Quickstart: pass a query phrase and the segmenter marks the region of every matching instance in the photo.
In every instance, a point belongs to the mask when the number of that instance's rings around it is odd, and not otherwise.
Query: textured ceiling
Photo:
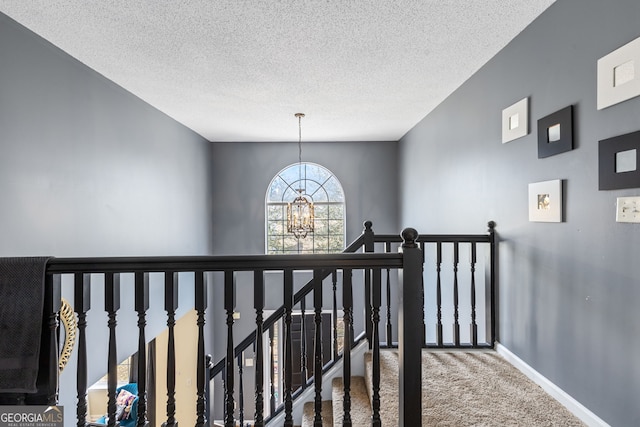
[[[302,122],[302,141],[351,141],[398,140],[555,1],[549,0],[175,0],[169,1],[147,0],[0,0],[0,10],[90,67],[211,141],[298,141],[298,123],[293,113],[307,113]]]

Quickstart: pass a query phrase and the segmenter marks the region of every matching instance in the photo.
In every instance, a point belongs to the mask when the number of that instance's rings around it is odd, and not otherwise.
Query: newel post
[[[422,426],[422,421],[422,374],[422,358],[423,328],[415,326],[423,323],[422,286],[423,262],[422,251],[417,243],[418,233],[414,228],[407,228],[402,231],[403,244],[399,250],[403,255],[403,267],[399,274],[398,310],[399,358],[399,426]]]
[[[496,301],[497,297],[496,291],[497,269],[498,256],[497,252],[498,248],[498,241],[496,235],[496,221],[488,221],[488,229],[490,245],[490,279],[489,277],[490,285],[490,314],[491,312],[490,321],[490,345],[493,347],[499,338],[496,332],[496,309],[497,305]]]

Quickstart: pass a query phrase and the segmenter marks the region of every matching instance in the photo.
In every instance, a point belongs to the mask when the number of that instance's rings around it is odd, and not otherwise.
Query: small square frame
[[[562,222],[563,216],[562,179],[539,182],[528,184],[529,210],[529,221],[534,222]]]
[[[640,188],[640,131],[630,133],[618,136],[599,141],[599,154],[598,158],[599,170],[599,190],[608,190],[630,188]],[[618,154],[635,149],[635,170],[627,170],[623,172],[617,172],[616,163]]]
[[[640,37],[611,52],[597,61],[597,109],[600,110],[640,95]],[[616,84],[617,77],[623,80],[620,84]],[[617,71],[620,71],[620,76],[617,75]]]
[[[502,112],[502,142],[503,144],[524,136],[528,135],[528,97],[527,97],[506,108]]]
[[[573,107],[571,105],[538,120],[537,130],[538,132],[538,158],[545,158],[568,151],[573,150],[573,131],[572,127]],[[549,135],[550,129],[554,128],[558,125],[559,133],[559,139],[552,140]]]

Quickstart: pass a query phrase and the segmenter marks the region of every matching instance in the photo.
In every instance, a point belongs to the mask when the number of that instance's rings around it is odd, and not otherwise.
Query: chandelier
[[[302,179],[302,156],[301,119],[306,115],[302,113],[296,113],[294,116],[298,118],[299,126],[299,139],[298,143],[299,153],[299,180],[298,182],[300,187],[296,190],[298,194],[293,201],[287,204],[287,231],[292,234],[298,239],[306,237],[308,233],[313,233],[314,229],[314,207],[312,199],[306,192]]]

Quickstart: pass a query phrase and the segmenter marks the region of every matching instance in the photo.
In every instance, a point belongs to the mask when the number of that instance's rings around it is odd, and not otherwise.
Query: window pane
[[[310,180],[307,180],[303,181],[303,187],[305,190],[306,194],[307,194],[313,197],[314,201],[314,202],[323,201],[324,198],[321,196],[322,191],[319,191],[320,187],[320,186],[316,181]]]
[[[329,226],[329,232],[334,235],[344,235],[344,225],[343,221],[339,220],[330,220],[329,223],[328,228]]]
[[[270,220],[284,220],[286,217],[286,205],[268,205],[267,208],[267,218]]]
[[[329,209],[328,205],[322,204],[314,204],[314,210],[316,219],[327,219],[329,216]]]
[[[332,175],[328,170],[321,166],[316,164],[311,164],[307,163],[305,168],[306,174],[307,179],[314,179],[320,183],[324,182],[332,176]]]
[[[316,203],[325,203],[329,201],[327,192],[323,186],[316,182],[311,185],[307,186],[309,194],[311,195]]]
[[[290,184],[295,182],[299,180],[300,176],[302,176],[298,163],[292,165],[280,172],[279,176],[287,183]]]
[[[267,199],[269,201],[281,202],[283,197],[283,193],[284,193],[287,187],[287,183],[278,177],[274,179],[269,188]]]
[[[299,194],[297,190],[299,186],[296,184],[286,188],[283,194],[282,200],[285,205],[289,202],[293,201]]]
[[[336,178],[332,177],[329,181],[327,181],[324,185],[325,190],[327,191],[329,200],[331,201],[344,202],[344,197],[342,188]]]
[[[329,219],[338,220],[342,221],[344,217],[344,206],[342,205],[332,205],[328,206],[328,217]]]
[[[320,219],[316,218],[315,225],[315,229],[314,233],[317,235],[326,235],[329,233],[328,222],[325,220]]]
[[[329,240],[329,249],[333,251],[334,252],[340,252],[344,250],[344,239],[340,236],[332,236]]]
[[[296,238],[291,234],[284,236],[284,251],[294,252],[298,252],[298,239]]]
[[[316,252],[319,253],[325,253],[328,251],[329,245],[329,238],[326,236],[315,235],[315,242]]]

